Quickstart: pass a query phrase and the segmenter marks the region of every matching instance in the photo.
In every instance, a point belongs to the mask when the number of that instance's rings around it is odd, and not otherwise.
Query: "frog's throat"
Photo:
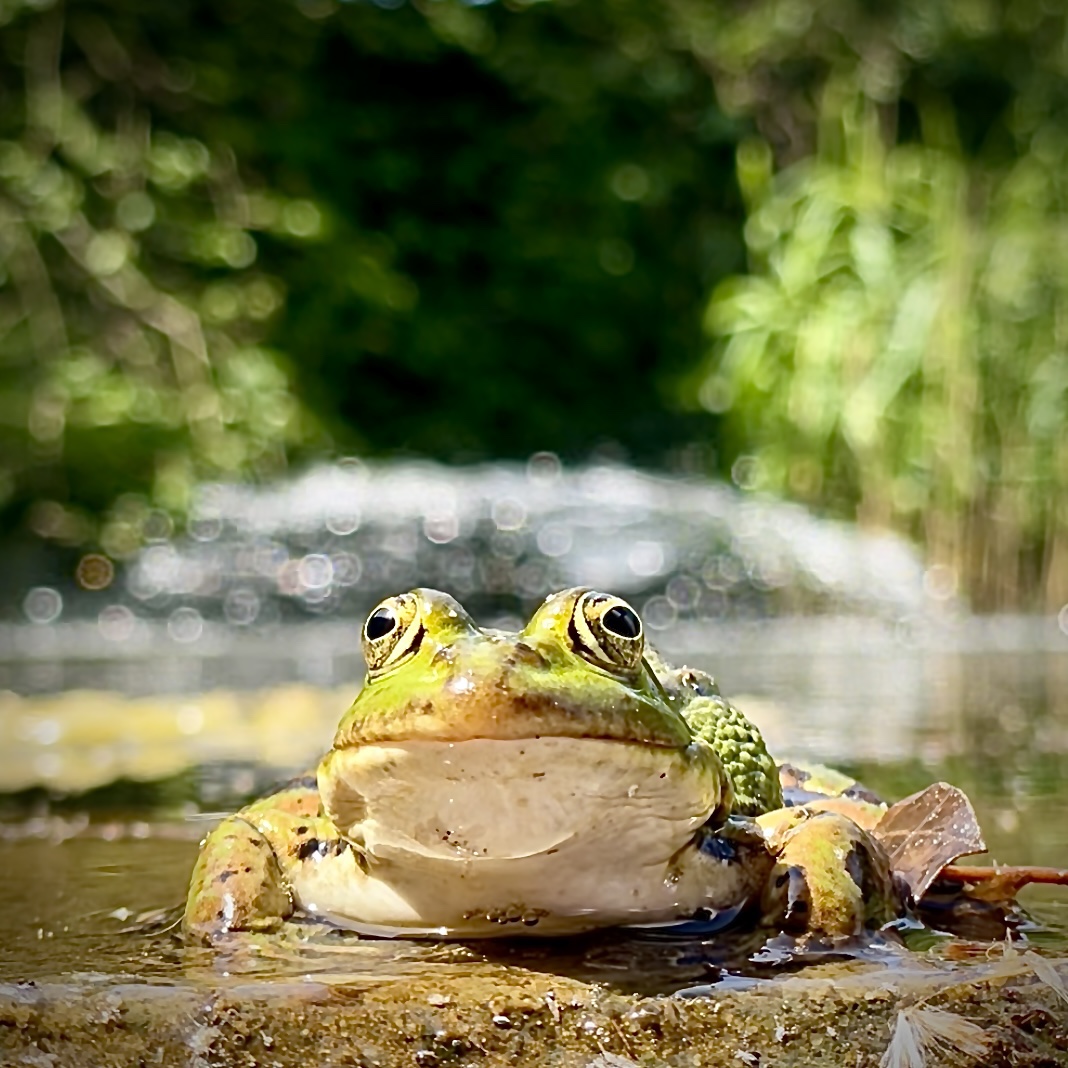
[[[343,835],[359,845],[372,859],[389,864],[477,862],[477,866],[541,856],[586,845],[608,853],[626,839],[637,856],[659,857],[683,846],[720,806],[731,787],[722,765],[711,748],[699,741],[677,749],[592,738],[542,737],[522,739],[473,739],[461,742],[410,740],[335,749],[324,758],[319,770],[319,787],[325,811]]]

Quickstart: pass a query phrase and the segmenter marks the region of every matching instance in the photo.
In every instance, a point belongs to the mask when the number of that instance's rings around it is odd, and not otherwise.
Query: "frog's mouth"
[[[600,843],[607,850],[615,849],[639,855],[645,846],[659,857],[681,847],[721,804],[727,787],[723,768],[710,749],[701,742],[674,749],[609,739],[542,736],[528,739],[444,741],[415,740],[374,743],[332,750],[319,767],[319,786],[325,810],[345,836],[360,846],[370,859],[387,862],[440,861],[484,865],[563,853]]]

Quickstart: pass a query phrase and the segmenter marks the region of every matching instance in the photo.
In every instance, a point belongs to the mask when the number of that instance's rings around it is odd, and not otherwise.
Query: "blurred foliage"
[[[329,240],[272,260],[290,289],[287,313],[275,341],[299,359],[302,390],[336,431],[363,450],[413,451],[449,460],[527,456],[546,447],[572,459],[610,442],[640,461],[662,461],[668,450],[708,436],[713,420],[674,404],[675,378],[690,368],[702,345],[701,306],[712,282],[742,265],[741,206],[733,175],[734,125],[724,120],[706,75],[689,52],[670,47],[664,8],[613,3],[469,6],[442,0],[385,12],[350,3],[301,32],[314,36],[314,51],[277,71],[275,36],[264,34],[262,59],[246,38],[241,60],[253,75],[234,85],[221,134],[265,181],[295,195],[313,191],[331,230]]]
[[[821,0],[612,0],[476,3],[457,0],[174,0],[0,0],[0,516],[55,540],[123,556],[172,525],[196,479],[274,476],[308,452],[418,453],[456,461],[554,450],[571,459],[608,447],[641,463],[717,464],[741,483],[906,531],[929,544],[937,596],[967,588],[982,606],[1068,602],[1068,455],[1061,441],[1068,385],[1061,321],[1066,286],[1064,153],[1068,138],[1068,15],[1047,0]],[[706,321],[718,340],[706,359],[702,315],[714,290]]]
[[[181,512],[194,478],[280,471],[287,447],[308,439],[315,422],[295,398],[285,361],[261,344],[283,298],[280,283],[256,268],[256,231],[267,232],[302,202],[253,197],[243,186],[232,154],[153,121],[156,101],[182,95],[182,73],[131,39],[125,40],[90,6],[61,7],[12,1],[3,4],[0,142],[0,493],[8,504],[32,504],[30,522],[37,532],[65,544],[86,540],[92,530],[91,515],[116,504],[119,515],[149,494],[165,510]],[[105,525],[105,545],[118,556],[138,543],[113,522]]]
[[[727,97],[758,116],[767,135],[738,145],[738,176],[750,207],[746,235],[753,273],[719,286],[709,308],[708,325],[722,340],[697,387],[704,407],[727,415],[728,456],[742,457],[734,469],[747,485],[821,504],[879,525],[894,525],[927,542],[934,596],[969,590],[980,607],[996,608],[1043,601],[1054,611],[1068,600],[1068,358],[1064,310],[1068,305],[1068,114],[1064,108],[1068,21],[1058,6],[963,3],[868,5],[839,0],[819,7],[775,2],[751,4],[732,40],[716,39]]]
[[[91,517],[119,498],[99,537],[108,553],[136,548],[138,525],[177,512],[192,480],[237,474],[270,478],[303,449],[327,445],[363,452],[411,451],[449,459],[526,455],[545,446],[574,457],[613,442],[641,459],[654,459],[707,434],[712,419],[673,404],[674,382],[701,348],[701,305],[711,282],[742,264],[741,206],[733,176],[734,129],[716,108],[713,88],[693,55],[667,45],[666,11],[612,4],[473,7],[448,1],[417,6],[231,0],[153,5],[135,0],[3,0],[1,164],[4,287],[0,329],[4,495],[9,519],[28,506],[33,530],[72,544],[93,539]]]

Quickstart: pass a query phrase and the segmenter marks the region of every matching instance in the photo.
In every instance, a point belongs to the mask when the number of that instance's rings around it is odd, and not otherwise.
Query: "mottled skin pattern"
[[[422,589],[386,602],[368,619],[363,640],[370,673],[318,768],[224,820],[205,840],[192,877],[184,919],[186,935],[206,942],[233,930],[270,931],[320,893],[343,903],[323,908],[323,913],[362,921],[361,886],[374,887],[391,863],[368,841],[367,759],[394,746],[456,746],[458,753],[487,742],[510,754],[509,744],[548,739],[594,744],[591,751],[621,762],[624,781],[630,764],[664,768],[649,780],[667,793],[662,803],[694,826],[666,851],[661,876],[640,892],[648,897],[674,886],[690,908],[731,909],[758,899],[771,924],[838,937],[886,919],[899,907],[877,844],[845,814],[794,809],[784,821],[776,818],[783,801],[777,770],[756,728],[720,696],[711,677],[688,668],[672,669],[644,645],[640,622],[626,603],[581,588],[550,596],[519,635],[481,630],[452,597]],[[470,919],[472,935],[486,934],[488,921],[518,932],[550,910],[508,905],[510,898]],[[645,796],[636,784],[615,805],[623,844],[628,841],[629,798]],[[587,919],[585,927],[622,922],[611,909]],[[663,905],[649,904],[649,921],[664,918]],[[599,865],[605,858],[594,851],[577,855]],[[643,830],[636,814],[632,836],[640,843]],[[763,830],[745,816],[770,820]],[[371,918],[378,905],[368,897]]]
[[[794,934],[816,932],[838,938],[858,936],[865,928],[878,928],[901,914],[901,903],[883,845],[852,818],[851,805],[864,806],[864,802],[851,802],[848,814],[818,804],[764,814],[758,821],[768,835],[768,843],[778,859],[762,895],[761,907],[766,924]]]
[[[204,841],[190,884],[184,920],[185,930],[202,936],[225,930],[269,931],[277,928],[292,912],[294,905],[282,867],[291,866],[312,826],[323,826],[316,777],[310,774],[295,779],[222,821]],[[263,823],[266,831],[278,826],[287,828],[284,841],[259,829]]]
[[[646,658],[668,694],[679,707],[695,735],[708,741],[716,749],[733,781],[735,813],[757,817],[776,862],[762,894],[760,906],[764,924],[790,933],[845,938],[857,936],[866,928],[878,928],[902,914],[903,903],[884,849],[871,832],[885,811],[885,806],[844,794],[858,788],[853,780],[832,769],[818,767],[803,772],[809,792],[820,799],[786,809],[777,765],[767,751],[759,731],[721,695],[713,677],[694,668],[671,668],[654,650],[646,650]]]

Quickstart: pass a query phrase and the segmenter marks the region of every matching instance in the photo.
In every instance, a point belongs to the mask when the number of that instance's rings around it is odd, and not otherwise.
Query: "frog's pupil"
[[[616,635],[632,639],[637,637],[641,630],[641,624],[635,612],[626,606],[616,605],[604,613],[602,621],[605,628]]]
[[[390,609],[384,607],[376,610],[368,619],[365,630],[368,640],[374,641],[390,633],[397,625],[396,617]]]

